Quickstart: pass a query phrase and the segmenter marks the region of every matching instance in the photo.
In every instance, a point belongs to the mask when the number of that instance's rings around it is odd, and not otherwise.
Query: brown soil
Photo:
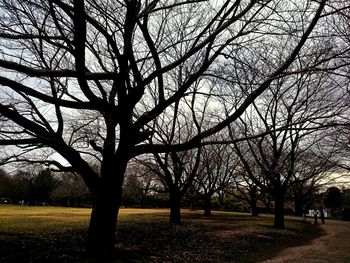
[[[306,263],[310,262],[319,263],[326,262],[343,263],[350,262],[350,222],[337,221],[333,220],[327,220],[325,225],[320,225],[324,234],[320,237],[315,239],[310,243],[306,245],[287,248],[279,252],[276,256],[271,259],[260,262],[262,263],[278,263],[282,262],[286,263],[297,262],[302,262]]]

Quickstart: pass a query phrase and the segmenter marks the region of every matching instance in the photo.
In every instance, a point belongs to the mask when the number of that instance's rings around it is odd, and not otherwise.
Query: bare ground
[[[292,247],[284,249],[271,259],[260,262],[263,263],[278,263],[282,262],[287,263],[297,262],[312,263],[332,262],[337,263],[343,263],[350,262],[350,222],[337,221],[333,220],[327,220],[325,225],[320,225],[323,232],[322,236],[315,239],[307,245]]]

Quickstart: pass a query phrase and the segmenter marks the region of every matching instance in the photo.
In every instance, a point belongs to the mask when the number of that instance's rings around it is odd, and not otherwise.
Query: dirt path
[[[295,262],[300,262],[309,263],[307,262],[318,263],[323,262],[346,263],[350,262],[350,222],[327,220],[325,225],[320,225],[324,231],[324,235],[314,240],[310,244],[302,246],[288,248],[283,250],[273,258],[268,260],[263,261],[260,263],[273,263],[288,262],[286,263]]]

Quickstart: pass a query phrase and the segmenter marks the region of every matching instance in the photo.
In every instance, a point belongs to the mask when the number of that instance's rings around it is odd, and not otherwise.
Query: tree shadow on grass
[[[182,226],[169,225],[167,216],[158,216],[153,218],[138,216],[132,220],[121,220],[118,225],[116,249],[114,260],[108,261],[113,263],[120,262],[124,263],[155,262],[254,262],[271,257],[283,248],[295,245],[302,245],[321,234],[321,228],[306,223],[302,221],[288,223],[284,231],[273,229],[271,219],[257,218],[252,219],[248,216],[224,216],[218,215],[208,218],[198,215],[189,214],[184,216]],[[86,229],[71,229],[62,231],[48,231],[40,233],[0,233],[0,262],[14,262],[18,263],[41,262],[59,263],[64,262],[75,262],[90,263],[95,262],[83,255],[86,236]]]
[[[26,263],[33,262],[48,262],[52,263],[65,262],[79,262],[83,253],[84,244],[86,236],[86,230],[69,230],[62,233],[0,233],[0,262]]]

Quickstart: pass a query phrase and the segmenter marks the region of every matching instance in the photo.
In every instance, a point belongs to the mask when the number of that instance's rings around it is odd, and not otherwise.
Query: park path
[[[263,263],[293,263],[291,262],[306,263],[328,263],[332,262],[337,263],[346,263],[350,262],[350,222],[327,220],[325,225],[320,225],[325,234],[320,237],[315,239],[309,244],[301,246],[287,248],[283,250],[271,259],[260,262]]]

